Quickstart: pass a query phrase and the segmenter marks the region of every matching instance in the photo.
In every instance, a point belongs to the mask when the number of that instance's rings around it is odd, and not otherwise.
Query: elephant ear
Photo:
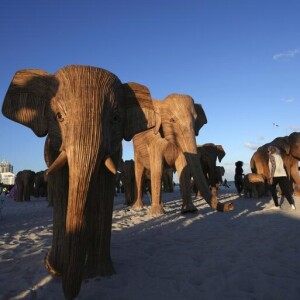
[[[197,116],[196,120],[195,121],[194,129],[195,131],[195,135],[198,136],[200,130],[204,124],[207,124],[207,120],[206,115],[203,109],[201,104],[199,104],[195,103],[194,105]]]
[[[24,69],[16,72],[8,89],[2,107],[2,112],[4,116],[14,121],[24,125],[32,129],[35,134],[40,137],[47,135],[47,123],[45,117],[45,109],[47,104],[56,92],[58,85],[53,75],[41,70],[33,69]]]
[[[222,146],[223,145],[216,145],[217,151],[217,156],[220,163],[221,161],[224,157],[226,153],[225,152]]]
[[[155,127],[155,113],[150,92],[146,86],[136,83],[130,82],[123,85],[125,93],[126,113],[126,119],[124,131],[124,138],[126,141],[130,141],[134,135],[145,130]]]

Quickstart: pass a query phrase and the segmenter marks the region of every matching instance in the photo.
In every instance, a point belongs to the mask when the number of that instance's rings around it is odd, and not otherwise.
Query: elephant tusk
[[[47,176],[52,173],[64,166],[67,161],[67,156],[65,151],[62,151],[56,159],[46,171],[46,176]]]
[[[112,159],[110,158],[112,157],[108,157],[106,158],[104,163],[107,168],[111,173],[116,174],[117,172],[117,168],[116,168],[114,163]]]

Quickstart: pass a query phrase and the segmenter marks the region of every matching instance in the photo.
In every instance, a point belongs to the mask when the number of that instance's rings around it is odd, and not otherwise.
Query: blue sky
[[[243,160],[245,173],[250,172],[249,161],[255,149],[279,136],[289,135],[292,131],[300,131],[300,17],[300,1],[284,0],[118,0],[107,1],[98,0],[2,0],[0,6],[0,39],[1,43],[0,70],[0,96],[1,106],[7,89],[16,70],[28,68],[38,68],[54,73],[61,67],[71,64],[91,65],[104,68],[116,74],[122,82],[135,81],[148,86],[153,98],[162,99],[171,93],[190,94],[197,103],[201,103],[209,121],[201,130],[197,140],[198,145],[210,142],[224,146],[226,155],[220,164],[225,167],[227,180],[233,180],[235,160]],[[0,160],[7,159],[14,167],[14,173],[27,168],[38,171],[46,168],[43,156],[44,138],[37,138],[30,129],[9,120],[0,115]],[[124,160],[133,158],[132,142],[124,142]]]

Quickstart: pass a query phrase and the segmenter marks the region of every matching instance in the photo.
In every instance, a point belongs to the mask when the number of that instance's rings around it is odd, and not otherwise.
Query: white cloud
[[[295,99],[293,98],[282,98],[282,101],[286,103],[290,104],[295,102]]]
[[[300,127],[298,126],[294,126],[290,125],[292,126],[287,127],[287,131],[294,132],[299,132],[300,131]]]
[[[244,145],[245,147],[251,150],[257,150],[258,147],[262,145],[259,144],[250,142],[245,142]]]
[[[293,50],[289,50],[286,52],[280,53],[273,55],[273,59],[276,60],[292,58],[295,56],[300,54],[300,49],[295,49]]]

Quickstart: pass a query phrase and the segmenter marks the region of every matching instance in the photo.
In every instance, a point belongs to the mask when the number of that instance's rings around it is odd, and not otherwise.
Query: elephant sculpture
[[[225,168],[222,166],[216,166],[215,172],[216,176],[216,184],[219,185],[223,184],[223,177],[225,174]]]
[[[144,86],[132,83],[123,84],[117,76],[106,70],[90,66],[71,65],[59,69],[54,75],[39,69],[24,69],[16,72],[6,94],[1,111],[8,118],[31,128],[38,137],[46,137],[44,155],[48,168],[46,172],[48,180],[48,198],[53,199],[53,233],[52,246],[45,259],[45,264],[52,274],[61,275],[64,294],[67,299],[74,299],[79,295],[82,279],[114,274],[110,251],[112,214],[115,189],[115,178],[122,151],[122,139],[125,135],[130,140],[138,131],[131,125],[137,121],[127,119],[126,113],[132,109],[132,103],[138,102],[138,97],[143,98]],[[139,131],[154,127],[155,114],[152,108],[140,101],[138,107],[133,108],[139,115]]]
[[[200,159],[200,161],[203,171],[205,177],[211,189],[213,195],[217,196],[217,185],[222,178],[221,174],[216,173],[222,170],[217,170],[217,165],[216,167],[217,160],[217,158],[220,163],[226,154],[222,146],[223,145],[216,145],[213,143],[205,143],[207,144],[199,145],[197,147],[197,151],[199,155]]]
[[[173,177],[173,175],[176,171],[177,170],[173,167],[169,168],[164,168],[162,176],[162,180],[163,190],[165,192],[170,193],[174,192]]]
[[[234,206],[230,203],[224,204],[218,202],[217,198],[211,194],[207,185],[200,162],[198,158],[195,136],[197,136],[200,129],[207,121],[203,108],[200,104],[194,104],[194,100],[189,95],[171,94],[161,101],[152,99],[148,90],[148,102],[153,104],[155,112],[155,127],[137,134],[133,137],[135,168],[135,172],[137,187],[137,196],[133,208],[140,209],[144,204],[142,200],[142,175],[145,169],[150,170],[151,176],[151,192],[152,200],[150,210],[150,214],[155,215],[160,215],[164,213],[163,205],[161,199],[161,184],[163,169],[166,167],[175,167],[178,174],[183,202],[181,209],[182,213],[192,212],[197,210],[192,201],[190,187],[190,173],[193,176],[196,184],[204,198],[211,207],[220,211],[232,210]]]
[[[265,189],[265,185],[264,178],[262,175],[253,173],[249,173],[245,175],[243,180],[244,180],[243,184],[244,190],[244,197],[254,198],[258,198],[264,196],[266,190]]]
[[[135,175],[134,160],[130,159],[132,160],[126,160],[122,162],[120,167],[121,171],[121,178],[124,188],[125,202],[124,204],[128,205],[132,205],[134,202],[136,186],[135,181]]]
[[[31,170],[24,170],[18,172],[15,179],[15,183],[17,187],[17,190],[16,201],[30,201],[31,194],[32,196],[34,192],[34,184],[35,172]]]
[[[34,182],[34,196],[38,198],[39,197],[46,197],[47,195],[47,183],[45,173],[46,173],[45,170],[43,170],[35,173]]]
[[[298,163],[300,159],[300,132],[294,132],[289,135],[290,136],[278,137],[272,141],[258,148],[252,156],[250,161],[250,165],[252,173],[261,174],[266,182],[270,175],[268,163],[268,155],[267,150],[269,146],[275,146],[280,149],[286,171],[291,183],[291,189],[292,187],[292,183],[296,185],[295,189],[299,189],[300,185],[300,179],[298,167]]]

